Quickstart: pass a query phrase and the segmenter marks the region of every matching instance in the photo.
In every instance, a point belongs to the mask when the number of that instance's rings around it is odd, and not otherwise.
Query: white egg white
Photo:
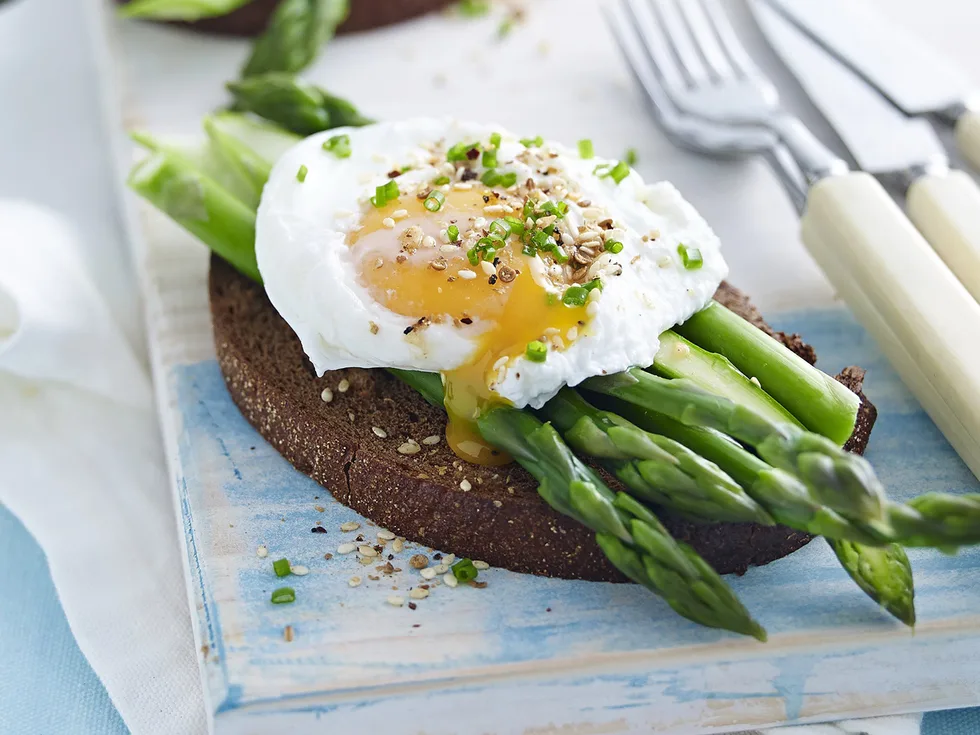
[[[425,118],[377,124],[361,128],[331,130],[303,140],[279,158],[263,193],[257,219],[256,248],[258,263],[269,299],[297,334],[318,373],[346,367],[392,367],[438,372],[451,371],[473,359],[486,324],[462,327],[447,320],[408,336],[404,332],[416,319],[395,313],[378,303],[358,280],[357,265],[346,239],[357,228],[375,187],[386,182],[390,170],[414,167],[397,178],[401,185],[429,182],[439,173],[431,163],[433,147],[444,149],[458,142],[487,141],[495,131],[503,136],[498,155],[502,167],[517,172],[520,181],[541,175],[520,162],[509,163],[523,148],[517,137],[501,128],[448,119]],[[659,335],[705,306],[728,271],[716,235],[670,183],[645,184],[635,171],[618,183],[594,173],[596,166],[611,162],[596,158],[585,160],[565,146],[545,142],[544,149],[558,155],[548,161],[563,179],[575,182],[589,206],[602,208],[615,220],[623,251],[601,256],[612,276],[604,276],[601,297],[589,309],[589,325],[562,350],[551,350],[544,362],[533,362],[522,356],[514,357],[492,379],[495,392],[515,405],[540,407],[564,385],[574,385],[594,375],[618,372],[632,366],[651,364],[659,346]],[[351,157],[342,160],[322,148],[325,141],[339,133],[350,136]],[[698,269],[685,269],[677,250],[680,244],[700,250],[704,264]],[[582,220],[583,209],[573,204],[567,216],[573,225]],[[305,165],[306,178],[300,183],[296,172]]]

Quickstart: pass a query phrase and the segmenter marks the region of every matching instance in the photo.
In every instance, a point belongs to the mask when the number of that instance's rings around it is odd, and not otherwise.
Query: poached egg
[[[499,403],[538,408],[562,388],[593,376],[651,364],[659,347],[659,335],[705,306],[728,271],[715,234],[689,203],[668,183],[647,184],[624,163],[591,157],[586,145],[577,151],[539,139],[522,139],[498,127],[453,120],[425,118],[323,132],[300,141],[277,161],[262,194],[256,229],[256,256],[269,298],[300,339],[318,374],[345,367],[400,368],[441,373],[445,384],[449,445],[464,460],[493,465],[509,459],[482,442],[474,421],[489,406]]]

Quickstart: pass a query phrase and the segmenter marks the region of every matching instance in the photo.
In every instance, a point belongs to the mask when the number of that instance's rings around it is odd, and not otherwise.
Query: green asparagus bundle
[[[297,73],[305,68],[314,60],[328,40],[333,36],[338,25],[347,17],[349,10],[349,0],[280,0],[266,30],[255,42],[250,56],[242,69],[243,78],[274,72]]]

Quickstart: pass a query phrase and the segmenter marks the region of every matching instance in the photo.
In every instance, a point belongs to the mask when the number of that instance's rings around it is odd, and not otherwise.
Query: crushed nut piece
[[[472,489],[472,485],[469,480],[464,478],[459,484],[460,489],[466,492],[470,491]]]
[[[294,639],[294,631],[292,625],[287,625],[283,630],[283,637],[286,642],[292,642]]]
[[[421,451],[421,447],[416,441],[409,439],[398,447],[397,451],[404,455],[413,455]]]
[[[411,557],[409,561],[409,565],[414,569],[422,569],[428,566],[429,562],[428,558],[422,554],[416,554]]]
[[[427,598],[429,595],[429,590],[420,588],[411,589],[410,596],[413,599],[419,600]]]
[[[359,586],[362,582],[362,578],[359,576],[352,576],[348,583],[350,587],[355,587]]]
[[[345,393],[349,390],[350,386],[350,382],[346,379],[342,379],[338,384],[337,391],[341,393]]]
[[[332,402],[333,398],[333,391],[329,387],[325,387],[321,393],[321,399],[326,403]]]
[[[264,545],[259,545],[256,550],[256,556],[259,558],[266,558],[268,555],[268,548]]]
[[[392,595],[387,598],[387,604],[397,607],[402,607],[405,601],[402,596]]]

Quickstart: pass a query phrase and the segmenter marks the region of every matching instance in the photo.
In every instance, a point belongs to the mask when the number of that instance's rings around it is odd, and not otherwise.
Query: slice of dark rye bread
[[[538,496],[534,479],[516,464],[491,469],[460,462],[444,442],[445,413],[427,404],[418,394],[383,370],[347,369],[316,377],[298,339],[269,302],[263,289],[218,258],[211,257],[210,298],[217,355],[229,392],[247,420],[294,466],[326,487],[336,499],[391,531],[418,542],[515,571],[559,577],[621,581],[621,575],[606,561],[589,530],[554,511]],[[675,537],[690,544],[721,573],[743,573],[749,566],[765,564],[793,552],[811,540],[808,535],[780,526],[764,527],[752,524],[695,524],[667,516],[663,520]],[[724,283],[715,298],[811,361],[815,353],[798,336],[772,332],[743,294]],[[837,378],[863,398],[859,422],[847,447],[859,453],[864,449],[877,412],[860,392],[864,372],[850,367]],[[410,438],[421,444],[421,451],[411,456],[397,450]],[[320,398],[324,387],[333,390],[330,403]],[[430,446],[421,441],[427,437],[439,437],[438,443]],[[342,391],[341,380],[350,384]]]

